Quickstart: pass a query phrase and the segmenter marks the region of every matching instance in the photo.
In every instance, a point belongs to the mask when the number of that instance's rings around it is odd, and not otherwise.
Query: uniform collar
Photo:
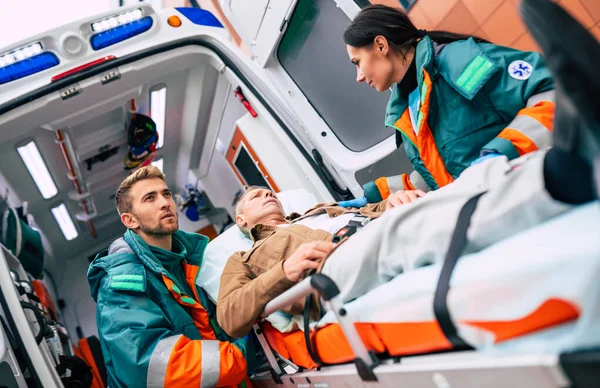
[[[179,243],[185,252],[184,260],[189,264],[197,266],[201,265],[204,252],[208,243],[208,237],[199,234],[189,233],[179,230],[173,234],[173,239]],[[156,273],[168,275],[167,271],[155,256],[146,242],[138,235],[128,229],[124,236],[124,240],[147,268]]]
[[[430,38],[426,36],[418,43],[415,49],[415,55],[413,61],[416,71],[417,86],[420,90],[423,84],[423,70],[426,70],[433,80],[437,74],[434,64],[435,57],[441,46],[433,42]],[[391,95],[386,110],[386,117],[385,122],[387,126],[393,126],[400,118],[408,106],[408,95],[412,90],[407,92],[402,90],[397,83],[391,86]]]

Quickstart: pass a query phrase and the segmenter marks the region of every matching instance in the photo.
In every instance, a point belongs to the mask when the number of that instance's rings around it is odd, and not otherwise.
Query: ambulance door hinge
[[[66,100],[74,97],[80,94],[81,92],[81,88],[79,84],[74,84],[60,91],[60,95],[62,100]]]

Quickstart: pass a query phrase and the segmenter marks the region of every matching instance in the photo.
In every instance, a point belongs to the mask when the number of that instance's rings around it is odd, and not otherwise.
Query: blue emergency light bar
[[[149,30],[153,24],[153,20],[151,16],[147,16],[138,20],[121,25],[117,27],[111,28],[93,35],[90,39],[90,42],[94,50],[100,50],[133,37]]]
[[[43,52],[43,53],[35,55],[25,59],[0,67],[0,85],[34,74],[55,66],[59,64],[59,60],[56,55],[50,52]]]

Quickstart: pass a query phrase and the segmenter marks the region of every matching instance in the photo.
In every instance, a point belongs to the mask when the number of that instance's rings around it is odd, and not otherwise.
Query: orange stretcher
[[[449,260],[402,274],[348,303],[344,303],[334,282],[323,274],[316,274],[304,280],[267,304],[262,314],[265,318],[298,300],[318,292],[327,312],[316,324],[295,332],[283,333],[266,321],[261,322],[259,340],[266,352],[272,351],[272,359],[279,357],[307,370],[352,362],[356,364],[359,372],[374,369],[384,361],[405,356],[422,356],[439,352],[474,350],[483,355],[507,355],[530,354],[534,351],[547,354],[558,354],[575,349],[600,347],[600,334],[597,330],[600,312],[597,308],[600,295],[597,279],[600,272],[600,247],[596,234],[600,210],[596,204],[578,208],[562,216],[484,250],[457,258],[452,267],[448,266]],[[578,236],[577,252],[573,252],[572,245],[560,243],[566,227]],[[449,277],[442,277],[446,268],[450,268]],[[309,341],[305,335],[305,329],[310,331]],[[578,279],[577,282],[565,282],[566,279]]]
[[[434,321],[417,323],[375,323],[355,322],[354,326],[367,351],[394,357],[423,354],[452,350],[453,346],[444,335],[438,323]],[[493,332],[498,343],[519,337],[543,329],[575,320],[579,317],[579,311],[573,304],[560,300],[552,299],[543,303],[538,309],[523,318],[499,322],[495,321],[473,321],[466,324]],[[303,332],[299,330],[289,333],[281,333],[268,322],[262,322],[262,330],[270,347],[279,355],[306,369],[313,369],[319,366],[310,356]],[[322,362],[328,364],[339,364],[351,362],[355,359],[354,353],[340,325],[333,322],[311,333],[312,343]]]

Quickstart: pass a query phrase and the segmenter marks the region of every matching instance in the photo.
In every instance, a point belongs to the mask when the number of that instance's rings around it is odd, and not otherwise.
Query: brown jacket
[[[348,209],[338,206],[334,203],[319,204],[301,216],[295,212],[288,217],[291,226],[283,228],[258,224],[250,231],[255,244],[249,251],[236,253],[229,258],[221,277],[217,308],[217,319],[220,326],[232,337],[242,337],[250,332],[253,324],[258,319],[266,304],[295,284],[286,278],[283,269],[283,261],[291,256],[302,243],[314,241],[331,241],[334,235],[322,230],[316,230],[300,225],[294,225],[293,222],[315,215],[327,212],[330,217],[335,217],[348,212],[359,212],[368,218],[376,218],[384,211],[386,202],[384,201],[377,204],[368,205],[360,209],[352,208]],[[293,314],[301,313],[305,304],[303,300],[295,303],[284,311]]]

